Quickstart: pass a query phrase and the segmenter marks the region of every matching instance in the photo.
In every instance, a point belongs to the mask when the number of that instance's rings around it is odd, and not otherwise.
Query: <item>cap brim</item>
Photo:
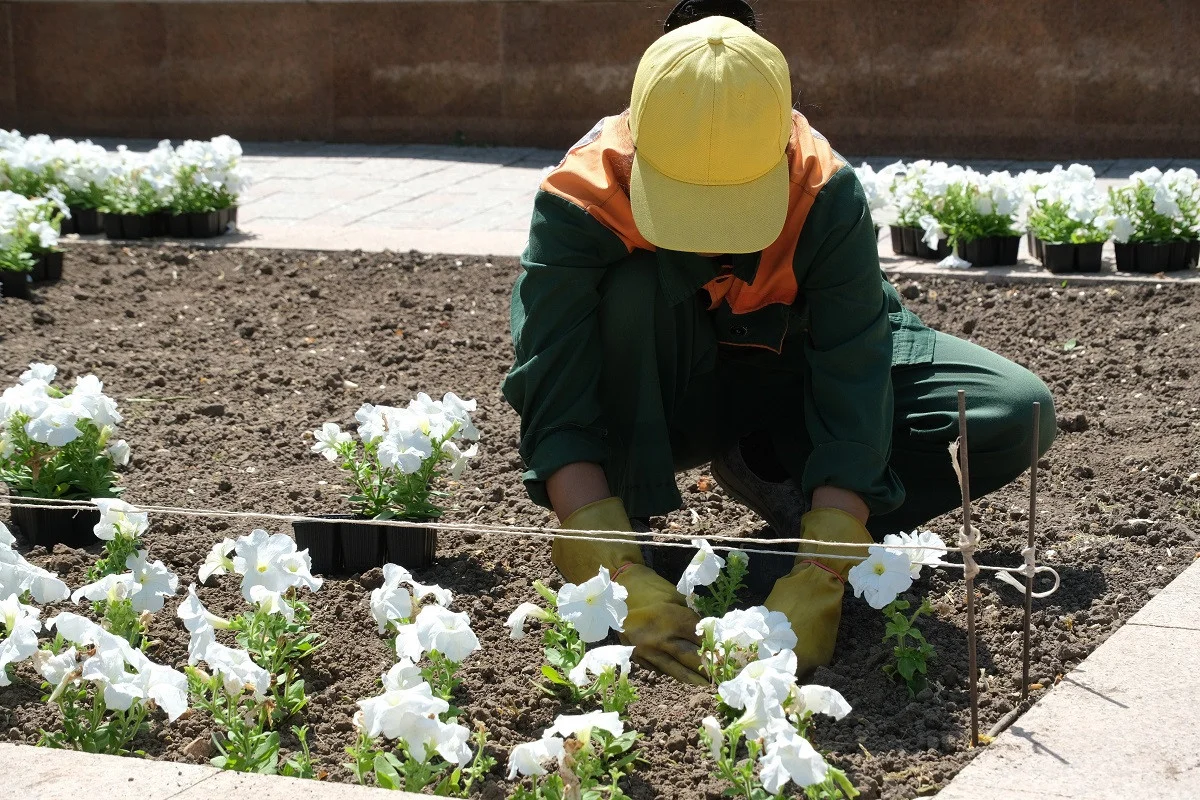
[[[664,175],[635,153],[630,180],[630,196],[635,224],[643,237],[655,247],[684,252],[717,253],[747,253],[763,250],[777,239],[783,229],[788,211],[790,170],[786,153],[775,167],[758,179],[747,183],[731,185],[702,185],[680,182]]]

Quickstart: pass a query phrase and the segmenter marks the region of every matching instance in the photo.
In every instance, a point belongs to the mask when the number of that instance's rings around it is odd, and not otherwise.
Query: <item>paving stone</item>
[[[1195,798],[1200,774],[1200,673],[1195,668],[1196,653],[1200,651],[1200,630],[1144,624],[1138,615],[1114,634],[1008,730],[977,756],[937,797],[941,800],[975,800],[994,797],[1046,797],[1085,800],[1125,800],[1132,797],[1153,797],[1157,800]],[[1191,596],[1193,610],[1200,579],[1200,564],[1193,565],[1179,579],[1176,591],[1163,590],[1168,599],[1143,617],[1169,623],[1180,622],[1169,613]]]
[[[297,779],[227,772],[222,772],[173,796],[171,800],[226,800],[230,798],[253,798],[257,800],[296,800],[299,796],[311,800],[349,800],[375,798],[390,798],[394,800],[416,800],[425,796],[406,792],[392,791],[349,784],[326,782],[303,781]]]
[[[82,793],[111,800],[167,800],[217,774],[217,769],[197,765],[89,754],[24,745],[0,744],[0,762],[6,765],[0,784],[0,800],[77,800]]]
[[[1200,569],[1197,564],[1187,570],[1166,587],[1130,619],[1127,624],[1167,627],[1186,628],[1200,631]]]

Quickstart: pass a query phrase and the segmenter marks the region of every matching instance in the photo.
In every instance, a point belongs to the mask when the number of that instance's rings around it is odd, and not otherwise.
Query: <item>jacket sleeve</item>
[[[893,422],[892,341],[887,299],[883,290],[875,232],[863,191],[852,169],[843,166],[818,193],[797,245],[794,264],[808,309],[809,325],[805,348],[806,365],[805,421],[814,448],[805,466],[802,484],[807,496],[818,486],[829,485],[853,491],[862,497],[873,515],[895,510],[904,500],[904,488],[889,464]]]
[[[562,466],[580,461],[604,464],[608,456],[605,427],[598,392],[603,357],[598,326],[599,285],[608,266],[629,254],[621,239],[577,206],[550,192],[540,191],[535,199],[528,244],[521,260],[523,269],[515,284],[511,299],[510,322],[515,361],[502,385],[503,394],[520,416],[519,451],[527,469],[522,477],[533,501],[549,508],[544,481]]]

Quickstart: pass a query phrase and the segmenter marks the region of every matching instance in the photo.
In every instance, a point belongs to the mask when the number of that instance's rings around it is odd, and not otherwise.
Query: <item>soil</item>
[[[341,513],[339,476],[329,463],[311,454],[305,433],[330,419],[346,425],[361,402],[404,403],[419,390],[478,398],[481,455],[465,475],[447,519],[504,524],[550,524],[549,514],[529,503],[519,481],[518,420],[498,391],[510,359],[507,297],[518,267],[514,260],[425,255],[207,250],[82,246],[69,250],[64,281],[37,291],[35,302],[5,301],[0,307],[0,384],[9,385],[32,359],[57,363],[62,380],[93,371],[121,403],[135,460],[123,479],[130,502],[282,513]],[[1034,604],[1032,674],[1039,697],[1198,555],[1200,480],[1193,472],[1196,447],[1200,287],[1000,285],[937,279],[900,285],[909,305],[932,326],[971,339],[1025,365],[1044,378],[1055,394],[1060,438],[1039,466],[1038,534],[1043,558],[1062,573],[1062,590]],[[936,613],[923,626],[938,655],[929,689],[914,698],[883,674],[882,616],[858,600],[847,601],[836,661],[813,678],[842,692],[855,709],[847,719],[819,723],[814,742],[848,772],[867,800],[933,793],[970,760],[964,596],[960,571],[922,577],[911,594],[931,598]],[[511,641],[502,621],[517,603],[536,599],[532,580],[557,581],[545,542],[510,537],[442,534],[439,561],[417,577],[453,588],[485,646],[464,667],[458,703],[469,720],[488,726],[500,764],[481,795],[493,799],[508,792],[502,774],[509,746],[538,737],[556,714],[572,709],[536,690],[540,636]],[[313,602],[315,629],[329,641],[307,668],[314,753],[330,780],[352,780],[343,764],[356,700],[378,693],[378,677],[395,659],[369,617],[366,592],[381,580],[377,571],[352,579],[329,579]],[[710,693],[634,669],[641,700],[631,708],[646,761],[628,782],[633,798],[721,796],[695,731],[711,707]],[[1022,594],[991,578],[978,583],[981,726],[985,731],[1019,701]],[[650,523],[657,527],[763,536],[766,527],[698,470],[680,476],[685,508]],[[157,516],[146,539],[152,552],[190,583],[211,544],[254,527],[246,521]],[[1026,531],[1028,484],[1024,478],[976,503],[985,564],[1018,565]],[[27,663],[12,686],[0,691],[0,737],[31,744],[52,720]],[[150,758],[203,762],[209,729],[202,713],[168,725],[159,719],[139,744]],[[186,636],[171,602],[151,623],[154,658],[179,667],[186,661]],[[99,548],[74,549],[30,549],[26,555],[78,587]],[[234,577],[199,589],[201,599],[216,613],[237,614],[243,607]],[[929,524],[951,540],[960,522],[949,515]]]

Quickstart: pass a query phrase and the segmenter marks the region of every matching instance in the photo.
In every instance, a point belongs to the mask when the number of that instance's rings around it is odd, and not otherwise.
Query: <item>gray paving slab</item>
[[[1137,625],[1200,630],[1200,569],[1193,566],[1162,590],[1131,618],[1127,624]]]
[[[1194,617],[1171,617],[1200,582],[1199,562],[1184,572],[1177,590],[1168,589],[1120,629],[972,761],[937,797],[941,800],[978,800],[993,797],[1047,797],[1086,800],[1124,800],[1135,797],[1178,800],[1200,797],[1200,672],[1194,666],[1200,647],[1200,630],[1160,626],[1146,621],[1185,622]]]
[[[202,782],[217,773],[216,769],[196,765],[105,756],[6,743],[0,745],[0,763],[5,765],[0,783],[0,800],[77,800],[83,794],[108,800],[166,800]]]
[[[221,772],[204,781],[187,788],[172,796],[172,800],[227,800],[231,798],[253,798],[257,800],[296,800],[300,798],[311,798],[315,800],[354,800],[359,797],[365,800],[387,798],[394,800],[418,800],[422,795],[340,783],[319,782],[274,776],[225,772]]]

